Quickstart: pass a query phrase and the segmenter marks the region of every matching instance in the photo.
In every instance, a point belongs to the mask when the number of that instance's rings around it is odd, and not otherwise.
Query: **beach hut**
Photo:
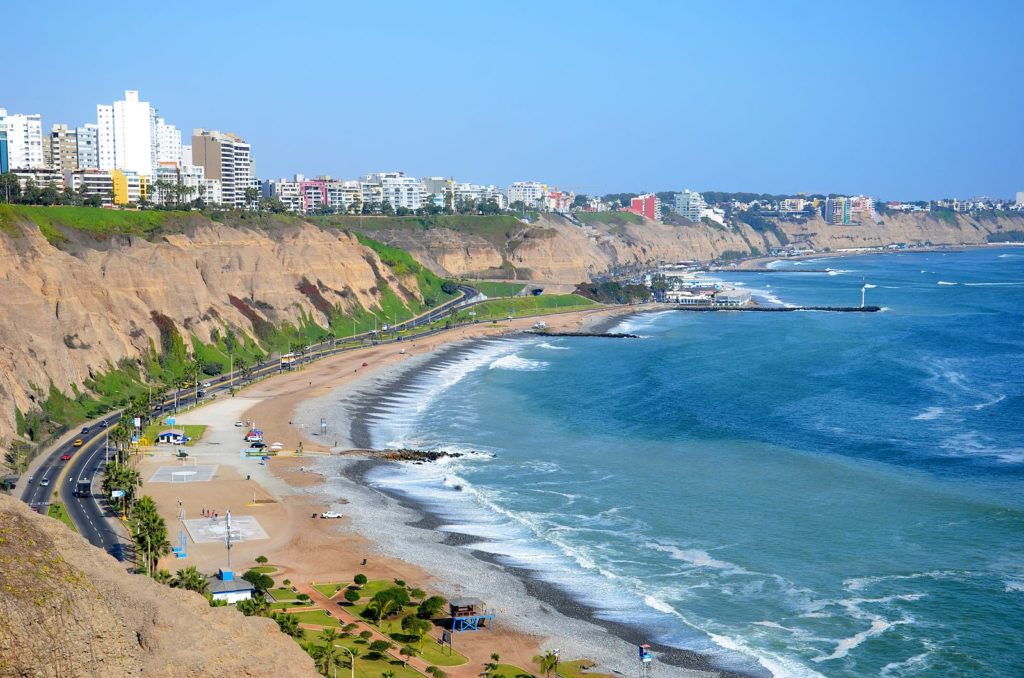
[[[187,441],[184,431],[180,429],[175,429],[171,428],[160,432],[157,436],[157,443],[176,444],[183,444]]]

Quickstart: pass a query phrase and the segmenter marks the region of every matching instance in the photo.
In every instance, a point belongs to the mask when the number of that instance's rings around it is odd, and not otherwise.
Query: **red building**
[[[660,201],[654,193],[633,197],[628,211],[632,212],[652,220],[660,220],[661,216],[661,208]]]

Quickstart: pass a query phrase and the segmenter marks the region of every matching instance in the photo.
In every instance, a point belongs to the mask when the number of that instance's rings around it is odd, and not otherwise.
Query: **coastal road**
[[[122,561],[127,548],[110,521],[117,518],[108,511],[100,497],[100,479],[104,468],[108,429],[119,421],[121,411],[115,411],[91,423],[87,432],[81,432],[52,447],[30,476],[22,490],[21,499],[44,515],[55,498],[59,498],[77,529],[90,542]],[[395,325],[396,331],[421,327],[461,308],[479,303],[484,300],[477,290],[469,286],[458,285],[460,296],[419,316]],[[190,406],[200,400],[194,387],[175,392],[149,415],[158,419],[171,411]],[[206,395],[212,395],[226,391],[237,382],[234,373],[207,379]],[[301,355],[297,362],[301,364],[356,348],[336,346],[332,341],[330,346]],[[251,378],[239,384],[243,385],[253,378],[269,376],[282,370],[279,360],[272,358],[254,367]],[[90,497],[74,497],[77,482],[87,479],[91,482],[92,490]],[[375,343],[388,343],[399,339],[381,340],[376,333],[367,332],[347,339],[371,340]],[[83,439],[80,448],[72,445],[75,438]],[[72,458],[68,461],[60,460],[65,453]]]

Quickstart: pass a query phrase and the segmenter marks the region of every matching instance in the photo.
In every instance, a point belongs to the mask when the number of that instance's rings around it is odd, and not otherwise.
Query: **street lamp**
[[[351,678],[354,678],[355,659],[356,657],[355,653],[349,648],[345,646],[334,644],[334,648],[339,648],[347,652],[350,656]],[[335,667],[335,676],[336,674],[336,665]]]

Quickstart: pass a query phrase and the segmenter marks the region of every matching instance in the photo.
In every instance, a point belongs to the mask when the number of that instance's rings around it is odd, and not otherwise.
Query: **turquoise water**
[[[873,285],[866,297],[887,310],[878,314],[698,314],[668,311],[629,318],[620,328],[643,335],[643,340],[517,339],[490,343],[420,376],[407,393],[394,395],[371,428],[375,443],[492,452],[439,466],[382,466],[371,480],[415,498],[442,517],[446,529],[480,537],[476,547],[561,588],[597,610],[598,617],[634,625],[651,640],[712,654],[718,665],[759,673],[842,676],[1024,675],[1020,646],[1024,619],[1024,250],[994,249],[952,253],[863,256],[778,266],[833,267],[833,274],[734,274],[732,278],[790,304],[858,304],[862,279]]]

